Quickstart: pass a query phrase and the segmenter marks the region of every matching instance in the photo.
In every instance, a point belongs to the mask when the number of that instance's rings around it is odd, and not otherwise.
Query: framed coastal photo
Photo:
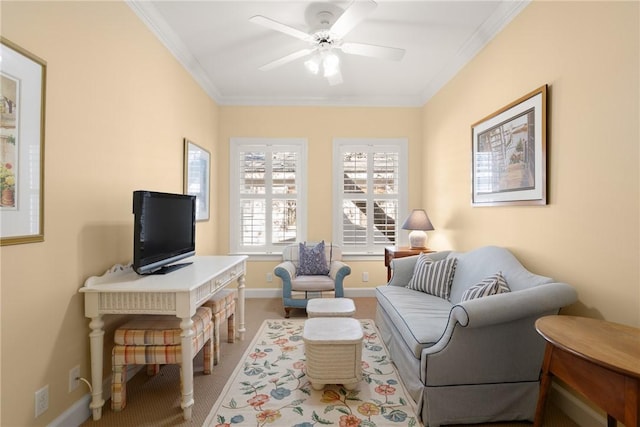
[[[209,181],[210,173],[210,153],[206,150],[185,138],[184,141],[184,186],[183,193],[196,196],[196,221],[205,221],[209,219],[210,201]]]
[[[44,135],[46,79],[46,62],[8,40],[0,36],[0,57],[2,61],[0,71],[0,245],[9,245],[44,241],[44,181],[43,177],[44,161]]]
[[[547,86],[544,85],[476,123],[472,125],[472,206],[521,205],[546,205],[546,116]]]

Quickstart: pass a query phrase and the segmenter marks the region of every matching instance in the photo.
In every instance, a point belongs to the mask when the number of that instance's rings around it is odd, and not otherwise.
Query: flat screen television
[[[196,197],[191,195],[165,193],[148,191],[133,191],[134,232],[133,269],[139,274],[164,274],[190,264],[186,263],[169,265],[179,260],[195,255],[195,237]]]

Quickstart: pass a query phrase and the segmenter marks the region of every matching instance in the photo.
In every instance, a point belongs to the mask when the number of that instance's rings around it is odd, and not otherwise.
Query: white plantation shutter
[[[407,141],[403,139],[334,139],[334,242],[341,245],[345,254],[382,254],[384,246],[395,245],[398,240],[400,223],[407,211],[406,201],[407,185]]]
[[[230,244],[232,253],[255,253],[260,254],[279,253],[285,245],[305,238],[306,230],[304,222],[306,205],[305,190],[306,150],[306,140],[301,139],[241,138],[233,138],[231,142],[230,157],[231,161],[230,174]]]

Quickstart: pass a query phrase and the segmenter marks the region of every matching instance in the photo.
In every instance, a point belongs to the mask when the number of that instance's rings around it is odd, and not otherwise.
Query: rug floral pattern
[[[257,426],[280,426],[309,427],[327,425],[346,427],[419,426],[411,399],[407,397],[385,348],[381,343],[374,323],[370,320],[362,320],[364,335],[362,359],[363,379],[355,390],[347,390],[340,385],[328,385],[321,391],[313,390],[305,374],[304,344],[302,338],[304,319],[289,320],[266,320],[250,347],[243,363],[236,370],[208,418],[212,422],[208,425],[218,427]]]

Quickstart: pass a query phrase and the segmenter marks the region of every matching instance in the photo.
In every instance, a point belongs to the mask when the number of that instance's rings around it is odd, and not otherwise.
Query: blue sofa
[[[534,323],[541,316],[558,313],[560,308],[577,302],[577,293],[570,285],[528,272],[506,248],[487,246],[465,253],[445,251],[427,255],[435,261],[455,257],[457,261],[448,300],[406,287],[412,276],[418,256],[394,259],[392,263],[393,275],[389,284],[376,288],[377,307],[376,322],[393,361],[409,393],[417,403],[419,415],[426,426],[521,420],[533,421],[539,389],[539,377],[543,358],[545,342],[535,330]],[[500,271],[511,291],[461,302],[465,290]]]

